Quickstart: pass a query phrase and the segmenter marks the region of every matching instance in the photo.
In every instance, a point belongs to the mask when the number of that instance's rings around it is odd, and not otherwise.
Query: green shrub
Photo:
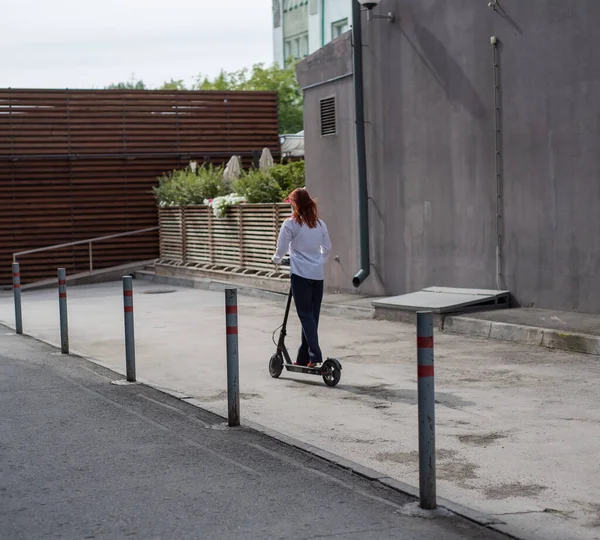
[[[223,178],[224,167],[217,167],[209,165],[199,166],[195,172],[189,167],[183,170],[175,170],[159,177],[159,185],[153,189],[159,206],[174,206],[197,205],[203,204],[205,199],[212,199],[216,197],[226,195],[232,192],[232,185]]]
[[[223,178],[224,168],[207,164],[198,167],[196,172],[192,171],[190,167],[180,170],[174,170],[160,177],[158,186],[153,189],[159,206],[179,206],[204,204],[205,201],[228,195],[234,192],[244,197],[248,203],[274,203],[284,201],[294,189],[305,186],[305,173],[304,160],[285,164],[279,164],[265,171],[257,169],[251,169],[242,173],[241,177],[232,185]]]
[[[281,202],[283,198],[281,188],[277,182],[269,173],[269,171],[264,171],[257,169],[252,169],[246,172],[243,172],[241,177],[234,183],[234,189],[235,193],[243,195],[248,203],[272,203]]]
[[[303,160],[288,163],[284,165],[282,164],[276,165],[268,171],[269,175],[276,180],[280,187],[284,199],[288,197],[291,192],[298,188],[302,188],[306,185],[305,178],[305,163]]]
[[[159,186],[153,187],[153,191],[159,206],[177,206],[183,204],[184,195],[183,197],[183,183],[180,176],[176,176],[172,173],[167,173],[158,178],[159,182]]]

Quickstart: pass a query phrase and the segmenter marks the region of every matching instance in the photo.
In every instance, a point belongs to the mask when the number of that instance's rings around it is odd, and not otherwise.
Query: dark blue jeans
[[[319,344],[318,335],[318,327],[320,311],[324,288],[323,280],[311,280],[292,274],[291,279],[292,293],[298,315],[302,325],[302,342],[297,354],[297,363],[301,365],[306,365],[309,363],[322,363],[322,355]]]

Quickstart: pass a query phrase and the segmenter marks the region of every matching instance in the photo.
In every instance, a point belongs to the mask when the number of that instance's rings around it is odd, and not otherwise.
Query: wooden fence
[[[157,226],[156,205],[152,192],[158,176],[170,170],[186,166],[192,160],[225,163],[233,154],[241,155],[246,165],[266,146],[278,157],[279,145],[276,93],[267,92],[199,92],[104,90],[77,91],[63,90],[28,90],[0,89],[0,286],[11,285],[11,255],[16,252]],[[158,233],[149,233],[103,242],[94,246],[94,267],[98,269],[157,257],[159,253]],[[84,246],[26,256],[21,259],[23,282],[55,276],[57,266],[65,266],[70,273],[88,269],[88,248]]]
[[[160,244],[160,262],[178,266],[183,265],[209,268],[217,267],[225,271],[249,273],[269,272],[273,270],[271,259],[275,249],[280,227],[283,222],[291,213],[290,205],[283,204],[245,204],[229,208],[225,218],[215,218],[211,209],[207,206],[167,207],[159,209]]]

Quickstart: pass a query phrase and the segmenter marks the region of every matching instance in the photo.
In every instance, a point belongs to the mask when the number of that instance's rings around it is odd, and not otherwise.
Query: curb
[[[94,270],[91,273],[87,272],[80,272],[73,274],[67,274],[67,286],[73,286],[88,285],[97,284],[120,279],[124,275],[132,274],[139,271],[147,265],[153,263],[153,259],[139,262],[124,264],[119,266],[102,269]],[[33,291],[53,289],[56,288],[56,277],[40,280],[22,286],[22,291]]]
[[[536,327],[458,316],[449,316],[444,319],[442,329],[445,332],[513,342],[533,346],[537,346],[554,349],[600,356],[600,336]]]
[[[357,463],[252,421],[247,420],[242,422],[241,427],[255,431],[284,444],[298,449],[351,472],[365,479],[375,482],[414,498],[418,499],[419,491],[417,487],[392,478],[373,469],[361,465]],[[500,529],[506,522],[441,497],[437,497],[438,506],[483,527],[497,532],[509,538],[520,540],[520,538]],[[156,384],[144,379],[138,378],[136,384],[142,384],[164,394],[184,402],[227,421],[227,417],[203,407],[202,402],[183,393]],[[125,371],[106,364],[84,354],[72,350],[67,356],[73,356],[99,366],[113,373],[118,377],[125,377]],[[26,334],[21,335],[60,350],[60,345],[54,342]],[[6,323],[0,321],[0,325],[11,330],[15,329]]]
[[[136,279],[147,281],[158,284],[205,290],[222,292],[229,287],[236,287],[239,294],[246,296],[257,298],[280,301],[286,298],[287,294],[254,287],[221,281],[203,278],[191,278],[164,276],[142,272],[135,272]],[[321,308],[321,312],[329,315],[333,315],[360,318],[373,318],[374,309],[364,307],[323,303]]]

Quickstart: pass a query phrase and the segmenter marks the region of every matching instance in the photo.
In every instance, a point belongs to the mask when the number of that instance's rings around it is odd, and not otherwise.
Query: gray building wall
[[[345,290],[352,281],[358,259],[359,231],[355,224],[357,212],[356,150],[353,82],[352,77],[339,78],[352,73],[352,49],[350,35],[346,34],[309,57],[297,66],[297,74],[302,87],[319,85],[305,91],[305,97],[309,97],[310,105],[304,109],[304,122],[305,160],[307,168],[307,187],[312,196],[317,199],[320,214],[326,221],[332,242],[333,249],[331,261],[327,268],[326,282],[330,290]],[[320,99],[336,96],[337,136],[320,137]],[[331,79],[338,79],[330,83],[325,83]]]
[[[496,207],[494,89],[491,36],[498,36],[501,80],[503,254],[501,288],[509,288],[520,305],[600,313],[600,55],[596,33],[600,17],[600,3],[596,0],[502,0],[497,12],[487,7],[487,0],[383,0],[377,12],[396,11],[397,23],[363,20],[365,72],[366,120],[370,205],[372,276],[363,286],[363,292],[399,294],[432,285],[496,288]],[[332,223],[332,241],[341,263],[331,262],[327,282],[333,288],[350,289],[350,276],[358,269],[354,132],[353,121],[340,122],[338,142],[319,138],[319,98],[336,93],[339,114],[349,115],[352,108],[352,82],[351,78],[305,91],[305,117],[308,188],[319,196],[324,219]],[[335,42],[299,66],[298,73],[302,86],[330,78],[343,60],[350,67],[350,49]]]

